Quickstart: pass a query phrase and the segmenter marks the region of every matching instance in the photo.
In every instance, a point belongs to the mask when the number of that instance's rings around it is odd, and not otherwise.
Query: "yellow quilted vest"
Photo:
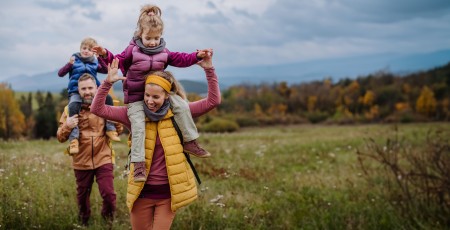
[[[170,109],[166,116],[158,122],[152,122],[146,119],[145,144],[146,175],[149,174],[150,167],[152,160],[156,139],[156,135],[158,135],[164,150],[167,171],[171,195],[171,210],[174,212],[181,207],[185,206],[197,199],[197,188],[195,178],[192,170],[189,165],[183,152],[183,148],[175,128],[174,127],[171,118],[174,115]],[[126,203],[130,211],[144,186],[144,182],[135,183],[133,180],[134,164],[130,164],[130,173],[128,176],[128,182]]]

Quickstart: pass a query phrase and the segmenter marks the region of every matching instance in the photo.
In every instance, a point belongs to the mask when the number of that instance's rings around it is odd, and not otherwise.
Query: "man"
[[[68,118],[67,109],[61,116],[57,133],[57,138],[60,143],[67,141],[73,127],[78,126],[80,131],[79,140],[79,153],[72,155],[73,161],[73,167],[75,175],[77,187],[77,199],[79,210],[79,216],[80,220],[83,225],[88,225],[91,210],[90,207],[90,195],[95,176],[101,196],[103,199],[103,206],[101,212],[102,217],[111,223],[112,221],[116,206],[116,196],[113,185],[113,150],[111,149],[109,137],[106,135],[105,126],[106,120],[91,113],[89,108],[97,91],[97,87],[95,79],[92,75],[86,73],[81,76],[78,81],[78,90],[82,100],[82,107],[80,113]],[[116,123],[116,128],[119,133],[124,129],[120,124]]]

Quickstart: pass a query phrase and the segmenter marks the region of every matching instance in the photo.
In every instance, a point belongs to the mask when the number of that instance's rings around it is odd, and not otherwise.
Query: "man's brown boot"
[[[115,131],[107,131],[106,134],[112,141],[115,141],[120,142],[120,139],[117,132]]]
[[[134,182],[145,182],[147,180],[146,173],[145,162],[135,162],[134,165]]]
[[[211,155],[209,152],[204,149],[200,147],[196,140],[191,140],[193,141],[185,142],[184,141],[183,149],[184,147],[184,152],[191,154],[197,157],[204,158],[210,157]]]
[[[69,151],[70,155],[74,155],[79,153],[79,143],[78,139],[72,139],[74,140],[70,141],[69,147]]]

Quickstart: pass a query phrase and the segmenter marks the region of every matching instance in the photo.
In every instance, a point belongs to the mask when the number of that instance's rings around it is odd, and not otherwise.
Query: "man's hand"
[[[69,60],[69,61],[70,64],[74,64],[75,61],[75,57],[73,56],[71,56]]]
[[[92,49],[93,52],[102,57],[104,57],[106,54],[106,50],[101,46],[94,46]]]
[[[108,74],[105,80],[111,83],[113,83],[119,80],[125,80],[126,78],[118,75],[118,69],[119,61],[116,57],[112,62],[113,63],[108,64]]]
[[[79,121],[78,116],[78,114],[76,114],[71,117],[67,117],[66,121],[66,125],[70,128],[72,129],[73,128],[77,126]]]

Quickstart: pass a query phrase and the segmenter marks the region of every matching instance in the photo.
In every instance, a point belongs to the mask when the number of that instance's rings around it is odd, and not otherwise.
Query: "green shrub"
[[[306,118],[312,123],[319,123],[325,120],[329,117],[329,114],[325,112],[316,111],[314,112],[307,112],[305,115]]]
[[[399,132],[396,128],[394,134],[388,136],[385,143],[378,143],[373,139],[367,139],[365,150],[357,150],[358,158],[361,168],[369,183],[375,182],[381,186],[381,190],[387,200],[400,209],[404,215],[411,217],[413,219],[420,218],[433,220],[437,223],[450,223],[450,147],[448,139],[449,134],[448,130],[442,129],[433,131],[429,131],[426,137],[415,136],[416,140],[408,141],[399,137]],[[425,144],[415,145],[414,142],[418,143],[418,138],[425,138]]]
[[[229,120],[220,118],[214,118],[213,120],[208,123],[205,124],[200,127],[199,128],[200,131],[207,132],[231,132],[235,131],[239,129],[239,125],[234,121]]]

